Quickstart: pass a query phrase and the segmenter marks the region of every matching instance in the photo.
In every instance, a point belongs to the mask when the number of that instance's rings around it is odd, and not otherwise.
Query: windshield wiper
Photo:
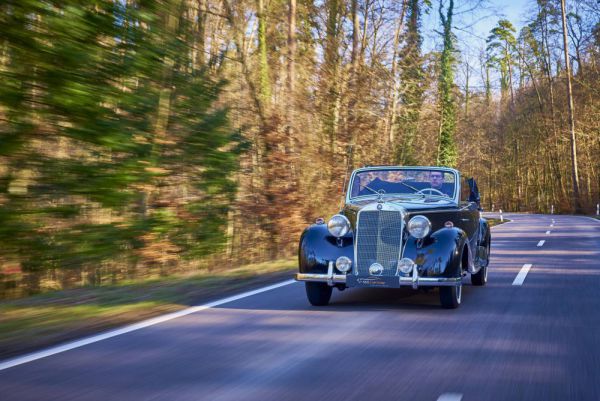
[[[375,194],[380,195],[382,195],[386,193],[385,190],[381,189],[378,191],[375,190],[366,185],[364,185],[364,188],[366,188],[371,191]]]
[[[444,201],[452,202],[453,200],[454,199],[447,195],[428,194],[426,195],[425,196],[425,202]]]

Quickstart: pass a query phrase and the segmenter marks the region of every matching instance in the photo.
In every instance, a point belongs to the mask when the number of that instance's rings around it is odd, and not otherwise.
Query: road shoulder
[[[101,287],[87,287],[49,293],[17,300],[0,302],[0,360],[6,359],[48,347],[161,315],[261,287],[292,278],[296,270],[296,260],[287,260],[276,263],[258,265],[256,269],[241,268],[225,273],[203,273],[189,277],[173,277],[141,283]]]

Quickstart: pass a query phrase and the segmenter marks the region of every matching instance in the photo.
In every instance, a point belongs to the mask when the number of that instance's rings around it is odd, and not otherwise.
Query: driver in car
[[[439,191],[445,195],[450,197],[453,195],[448,191],[451,190],[444,185],[444,173],[440,171],[431,171],[429,175],[430,184],[432,189]],[[430,193],[435,194],[432,190]]]

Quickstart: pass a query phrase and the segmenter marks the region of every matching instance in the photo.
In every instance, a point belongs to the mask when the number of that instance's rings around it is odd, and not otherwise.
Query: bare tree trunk
[[[347,132],[345,140],[349,146],[354,146],[355,138],[356,126],[358,119],[356,107],[358,93],[358,75],[361,58],[359,55],[360,49],[360,38],[359,40],[360,27],[358,11],[358,0],[352,0],[351,5],[351,10],[353,25],[352,40],[351,63],[351,68],[350,72],[348,97],[349,97],[347,112]],[[353,152],[349,152],[348,164],[352,166],[354,161],[352,159]]]
[[[254,83],[246,53],[245,53],[243,44],[244,42],[244,34],[239,27],[230,4],[228,0],[223,0],[222,3],[224,7],[226,17],[233,31],[233,37],[238,57],[246,83],[249,87],[250,95],[257,110],[258,116],[261,122],[261,128],[267,125],[267,113],[259,91],[259,90]]]
[[[509,49],[509,45],[510,44],[506,43],[506,53],[508,65],[508,73],[509,77],[508,81],[510,88],[511,101],[511,105],[514,105],[514,98],[513,79],[512,62],[512,58],[508,49]]]
[[[288,21],[288,42],[287,85],[287,89],[288,93],[286,97],[288,103],[287,112],[287,134],[290,141],[290,146],[293,147],[294,123],[293,119],[295,111],[295,72],[296,50],[296,0],[289,0]]]
[[[466,80],[465,85],[465,119],[468,119],[469,109],[469,94],[470,96],[469,89],[470,68],[468,61],[467,59],[465,62],[466,69],[465,80]]]
[[[267,50],[266,29],[266,12],[264,4],[264,0],[257,0],[258,35],[259,59],[258,66],[259,64],[259,92],[263,105],[267,108],[270,103],[271,93]]]
[[[369,19],[369,15],[370,9],[372,2],[371,0],[365,0],[364,7],[365,5],[364,16],[364,20],[362,36],[361,43],[360,57],[363,58],[367,45],[368,23]],[[356,22],[358,25],[358,13],[356,13],[357,17],[356,16],[357,20]]]
[[[520,52],[519,53],[520,63],[518,64],[523,65],[524,65],[526,69],[530,76],[532,84],[536,93],[537,101],[543,116],[544,112],[543,104],[540,92],[534,75],[533,70],[530,65],[527,61],[524,55],[524,53]],[[524,75],[522,71],[522,67],[521,70],[521,74]]]
[[[388,150],[390,153],[390,158],[393,153],[395,132],[395,123],[397,115],[398,94],[398,81],[397,77],[398,71],[398,56],[400,40],[399,40],[401,32],[404,28],[404,21],[408,0],[403,0],[400,16],[399,15],[397,26],[394,37],[393,54],[391,71],[392,81],[392,88],[389,95],[388,105],[389,103],[390,105],[388,125]]]
[[[352,0],[351,7],[353,26],[351,61],[351,80],[356,81],[356,75],[358,71],[359,61],[358,52],[359,54],[359,36],[360,28],[358,10],[358,0]],[[366,30],[366,24],[365,27]]]
[[[548,83],[550,103],[550,119],[552,138],[554,146],[549,156],[552,160],[551,167],[556,178],[552,184],[558,186],[558,194],[554,191],[553,201],[566,198],[564,178],[561,171],[560,164],[561,150],[560,150],[556,118],[556,114],[554,90],[554,78],[551,69],[551,55],[549,41],[548,23],[546,14],[544,14],[541,31],[542,36],[541,41],[543,67]]]
[[[486,58],[485,65],[485,87],[486,105],[489,107],[491,104],[491,93],[490,72],[490,68],[488,60]]]
[[[295,113],[297,113],[295,88],[296,86],[296,74],[295,70],[297,41],[296,36],[296,24],[297,0],[289,0],[288,7],[288,35],[287,86],[287,94],[285,102],[287,103],[286,112],[286,139],[288,146],[287,154],[291,156],[289,163],[291,182],[295,186],[293,187],[296,191],[300,184],[299,174],[300,170],[297,143],[306,144],[308,135],[295,131]]]
[[[296,12],[297,4],[296,0],[289,0],[288,21],[288,86],[289,96],[293,95],[295,88],[295,67],[296,49],[297,45],[296,40]]]
[[[571,75],[567,34],[565,0],[561,0],[562,23],[565,63],[567,78],[568,111],[569,117],[570,140],[571,154],[571,164],[573,185],[575,213],[581,212],[581,206],[578,169],[577,160],[577,151],[575,131],[574,108],[571,79]]]
[[[205,35],[206,37],[206,27],[208,12],[207,14],[208,0],[198,0],[198,6],[196,15],[197,21],[195,22],[196,26],[195,33],[195,47],[196,57],[194,58],[195,64],[195,69],[201,68],[204,66],[206,58]]]
[[[341,4],[339,0],[327,0],[326,5],[328,11],[324,49],[324,61],[322,67],[322,71],[323,111],[324,138],[327,142],[327,151],[331,156],[332,164],[335,159],[339,119],[340,97],[340,58],[339,54],[340,38],[342,30],[341,17]]]

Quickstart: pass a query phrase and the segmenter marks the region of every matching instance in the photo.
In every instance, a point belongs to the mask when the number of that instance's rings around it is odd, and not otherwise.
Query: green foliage
[[[263,4],[263,0],[258,0],[258,32],[259,54],[259,77],[261,101],[265,104],[269,104],[271,95],[271,88],[269,74],[269,70],[267,50],[267,7]]]
[[[237,167],[240,141],[229,128],[226,110],[215,108],[223,83],[213,81],[204,70],[191,69],[189,44],[183,40],[192,28],[182,20],[182,0],[126,2],[108,0],[47,2],[42,0],[12,0],[0,4],[0,33],[2,52],[0,63],[0,239],[3,244],[0,265],[7,260],[18,261],[24,270],[92,265],[107,260],[139,260],[139,248],[148,247],[153,239],[174,244],[180,255],[202,256],[217,251],[225,241],[224,231],[228,209],[236,189],[232,177]],[[187,193],[185,197],[172,196],[177,191]]]
[[[510,74],[513,55],[516,45],[516,39],[514,35],[517,31],[509,20],[501,19],[495,27],[490,31],[490,35],[487,39],[487,45],[488,59],[491,64],[498,67],[501,74],[501,91],[504,98],[510,89],[511,79]]]
[[[423,102],[423,96],[425,88],[425,76],[421,48],[423,40],[421,32],[421,5],[419,0],[410,0],[408,4],[407,27],[405,43],[402,51],[402,55],[399,63],[401,84],[400,96],[403,106],[402,113],[399,117],[399,124],[405,134],[396,151],[396,160],[398,164],[411,165],[420,163],[415,156],[413,146],[415,137],[418,131],[419,118]]]
[[[441,120],[437,162],[440,165],[455,167],[457,163],[458,155],[457,149],[454,137],[456,128],[456,104],[452,93],[454,85],[454,65],[456,64],[455,47],[454,43],[455,39],[452,33],[452,22],[454,6],[454,1],[450,0],[446,12],[443,11],[443,1],[440,2],[439,10],[439,14],[443,29],[443,48],[440,61],[440,74],[438,84]]]

